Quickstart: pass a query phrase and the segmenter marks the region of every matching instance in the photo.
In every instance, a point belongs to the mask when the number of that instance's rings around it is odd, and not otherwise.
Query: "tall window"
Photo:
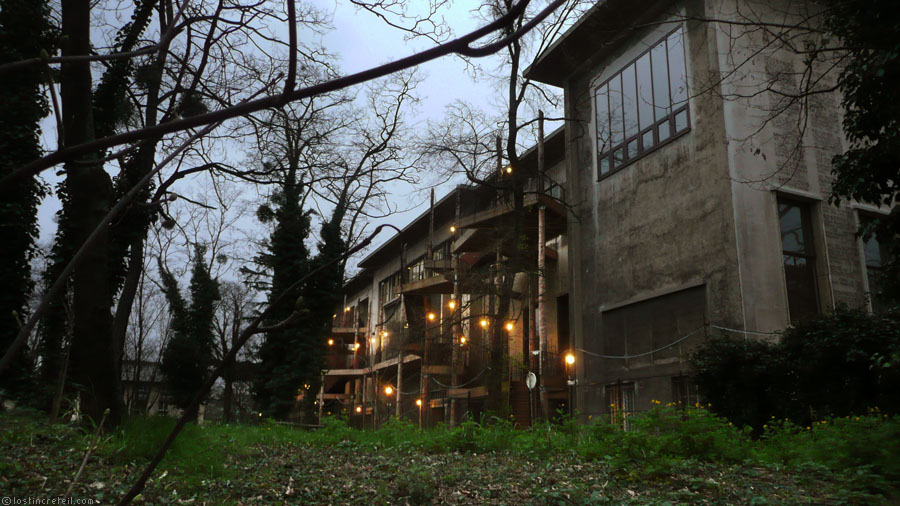
[[[870,231],[862,237],[866,269],[866,275],[868,283],[868,294],[871,304],[873,312],[882,312],[888,309],[890,305],[883,295],[882,288],[883,266],[889,259],[888,246],[884,241],[879,241],[874,232]],[[861,216],[861,224],[864,230],[870,229],[874,221],[872,218]]]
[[[609,409],[611,423],[620,425],[627,431],[629,427],[628,417],[634,413],[634,383],[617,383],[606,386],[606,396]]]
[[[778,203],[785,275],[788,299],[788,306],[791,322],[796,323],[817,315],[819,310],[816,281],[815,256],[809,207],[805,204],[779,198]]]
[[[391,302],[399,297],[400,289],[401,286],[399,273],[395,273],[382,281],[379,286],[379,303],[383,305]]]
[[[689,129],[688,104],[683,30],[679,27],[595,90],[598,166],[598,178],[602,178],[616,171]]]
[[[699,398],[698,387],[691,377],[682,375],[671,378],[672,390],[672,398],[679,409],[683,409],[696,406],[699,402]]]

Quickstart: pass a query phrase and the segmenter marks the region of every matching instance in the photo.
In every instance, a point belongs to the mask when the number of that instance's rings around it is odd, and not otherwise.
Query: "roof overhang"
[[[642,21],[656,16],[667,7],[675,3],[667,0],[644,1],[638,0],[600,0],[548,48],[536,57],[534,61],[524,72],[526,78],[554,86],[563,87],[573,73],[587,61],[594,58],[602,57],[624,37],[643,25]]]

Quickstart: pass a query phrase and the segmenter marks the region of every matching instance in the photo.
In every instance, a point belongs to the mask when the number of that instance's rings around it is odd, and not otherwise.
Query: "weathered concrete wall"
[[[574,217],[569,221],[572,332],[578,346],[596,354],[634,354],[656,349],[658,331],[604,331],[603,316],[621,308],[662,300],[683,287],[704,286],[707,321],[715,325],[766,333],[785,328],[789,319],[777,200],[779,196],[805,202],[811,211],[819,307],[825,313],[839,304],[864,307],[867,289],[864,263],[856,233],[859,209],[874,210],[854,204],[835,207],[827,202],[832,182],[831,158],[847,147],[841,132],[839,98],[834,94],[815,94],[805,103],[791,101],[803,84],[804,59],[773,43],[772,36],[752,25],[755,16],[776,16],[779,24],[809,16],[814,4],[766,0],[752,3],[736,0],[687,0],[676,5],[649,1],[638,28],[602,45],[566,82],[567,148],[567,174]],[[685,27],[691,131],[601,181],[597,181],[593,87],[619,71],[680,23]],[[650,399],[666,400],[672,396],[670,377],[686,370],[684,359],[629,361],[603,360],[587,355],[581,368],[578,407],[584,414],[607,411],[603,386],[618,381],[634,381],[637,410],[647,409]],[[812,72],[814,81],[832,62],[822,62]],[[827,75],[817,85],[833,86],[835,75]],[[674,340],[685,330],[678,323],[670,332]],[[692,21],[698,18],[722,20],[714,22]]]
[[[789,95],[800,93],[805,82],[802,77],[807,70],[803,55],[797,55],[762,35],[760,31],[721,22],[717,27],[716,36],[719,47],[731,47],[731,52],[720,51],[718,57],[725,78],[721,83],[725,112],[730,171],[745,310],[745,328],[764,332],[783,329],[789,322],[777,202],[779,196],[805,202],[810,208],[813,226],[819,305],[822,312],[831,311],[838,303],[860,308],[865,304],[865,275],[858,241],[855,237],[857,220],[852,206],[835,207],[828,203],[832,183],[831,158],[847,147],[840,128],[841,113],[838,94],[834,93],[812,95],[806,104],[790,100]],[[770,13],[786,24],[809,17],[812,4],[782,2],[767,0],[763,2],[717,2],[716,16],[744,24],[751,12]],[[823,88],[834,86],[837,75],[834,70],[822,76],[831,63],[824,62],[812,68],[811,79]],[[792,42],[802,45],[799,38]]]
[[[728,165],[721,100],[709,94],[696,95],[696,84],[716,69],[718,52],[708,24],[686,22],[685,27],[691,131],[598,183],[594,152],[592,87],[618,71],[673,29],[679,17],[671,16],[672,24],[653,24],[619,43],[602,62],[589,62],[570,79],[566,91],[567,116],[574,118],[567,128],[568,179],[577,219],[570,220],[571,257],[573,304],[573,334],[577,346],[601,354],[606,340],[618,337],[602,335],[603,310],[626,302],[699,284],[706,286],[708,320],[731,326],[741,322],[741,304]],[[648,383],[649,367],[613,367],[587,355],[580,376],[578,405],[582,413],[606,412],[602,386],[622,378],[638,381],[638,390],[652,386],[662,400],[670,396],[669,377]],[[682,15],[704,16],[703,2],[692,1],[682,5]],[[676,375],[684,366],[680,362],[654,368],[653,376]],[[628,354],[650,351],[654,342],[629,342]],[[636,395],[637,410],[649,408],[650,396]],[[700,335],[693,342],[685,341],[686,347],[703,339]]]

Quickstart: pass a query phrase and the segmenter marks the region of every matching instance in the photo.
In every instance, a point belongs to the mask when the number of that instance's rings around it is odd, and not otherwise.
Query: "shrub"
[[[761,435],[763,425],[772,419],[788,419],[804,427],[825,417],[864,414],[868,408],[877,406],[890,413],[900,412],[900,396],[895,395],[900,383],[900,371],[895,358],[900,350],[900,313],[896,310],[885,314],[871,315],[858,310],[839,308],[833,314],[820,317],[787,329],[776,343],[723,336],[712,339],[694,353],[692,359],[700,392],[716,411],[738,425],[750,425]]]

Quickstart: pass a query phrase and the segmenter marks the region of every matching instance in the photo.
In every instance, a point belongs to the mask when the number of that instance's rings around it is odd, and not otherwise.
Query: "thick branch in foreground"
[[[376,236],[385,228],[391,228],[400,233],[399,229],[392,225],[380,225],[366,238],[358,244],[341,255],[321,265],[302,278],[298,280],[283,292],[241,332],[240,336],[235,344],[200,388],[190,405],[186,409],[155,456],[147,466],[138,480],[119,502],[119,506],[127,505],[141,492],[150,476],[161,461],[165,454],[189,419],[188,413],[197,409],[201,401],[207,394],[215,382],[235,359],[240,350],[254,334],[258,333],[260,324],[272,313],[275,308],[284,303],[301,287],[308,281],[335,263],[342,261],[369,245]]]
[[[514,22],[527,6],[531,0],[522,0],[505,14],[494,21],[468,34],[441,45],[377,67],[301,89],[249,101],[221,110],[194,116],[132,131],[61,149],[29,164],[0,180],[0,191],[60,163],[116,146],[220,122],[269,108],[280,106],[287,102],[299,100],[338,90],[385,76],[451,54],[475,57],[483,57],[502,49],[507,44],[520,38],[562,4],[566,0],[554,0],[528,23],[498,41],[482,47],[470,46],[485,36]]]

